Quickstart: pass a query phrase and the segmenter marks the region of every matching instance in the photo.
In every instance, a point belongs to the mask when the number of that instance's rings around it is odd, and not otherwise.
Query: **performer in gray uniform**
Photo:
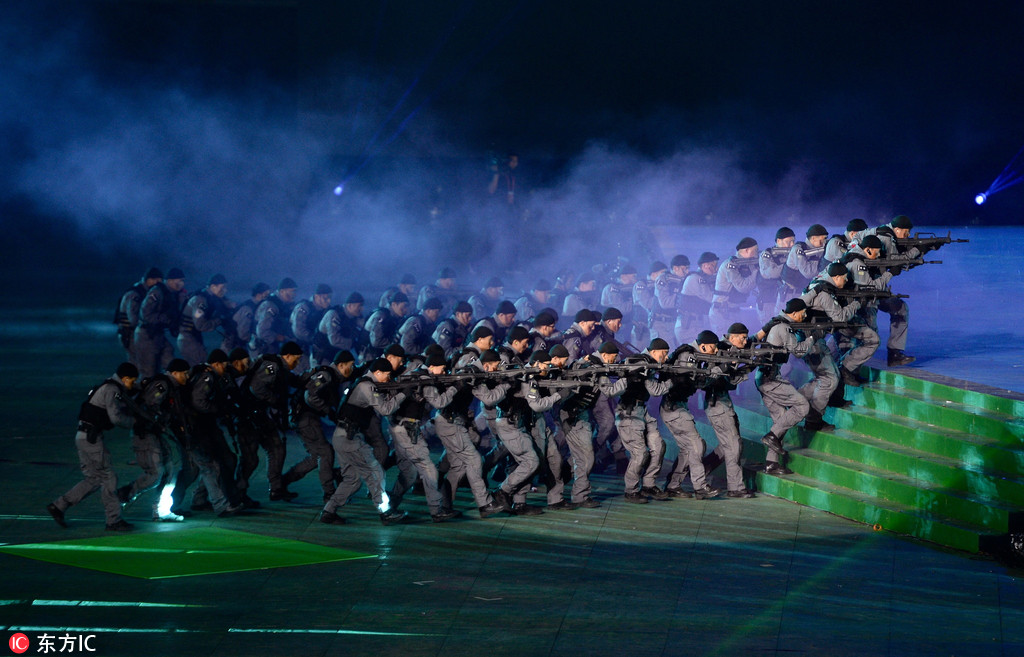
[[[760,254],[758,262],[759,276],[757,283],[757,300],[758,318],[762,323],[766,322],[777,313],[784,266],[795,241],[795,235],[792,229],[783,226],[776,233],[774,246],[763,250]]]
[[[149,289],[154,285],[163,281],[163,273],[158,269],[152,266],[139,281],[123,293],[119,301],[117,310],[115,314],[114,323],[117,327],[117,334],[122,345],[126,352],[127,361],[135,363],[134,332],[140,321],[141,305]]]
[[[581,308],[575,315],[573,324],[563,334],[562,344],[569,352],[570,363],[588,354],[589,339],[599,318],[586,308]]]
[[[562,312],[562,317],[574,317],[581,309],[592,309],[597,307],[598,298],[596,288],[597,284],[595,275],[591,271],[586,271],[577,279],[577,283],[575,289],[568,293],[563,301]]]
[[[439,316],[443,305],[438,298],[429,299],[421,312],[408,318],[401,326],[398,333],[399,343],[407,354],[420,354],[428,345],[433,343],[432,335],[437,325]]]
[[[848,222],[844,235],[834,235],[826,241],[825,250],[821,264],[822,269],[826,268],[829,264],[839,262],[849,249],[851,245],[855,244],[857,235],[868,228],[867,223],[862,219],[854,219]]]
[[[445,359],[450,359],[460,353],[471,331],[472,318],[472,307],[465,301],[460,301],[456,305],[450,317],[440,322],[432,335],[432,340],[444,349]]]
[[[782,285],[779,298],[779,304],[790,298],[800,295],[813,278],[823,269],[822,264],[825,241],[829,235],[826,228],[819,224],[814,224],[807,229],[807,242],[796,242],[791,249],[782,272]]]
[[[684,278],[678,303],[678,311],[679,315],[675,329],[675,333],[681,343],[691,341],[700,327],[706,324],[714,295],[715,283],[719,262],[718,256],[711,252],[703,252],[698,259],[698,269],[690,272]]]
[[[47,511],[61,527],[67,527],[65,516],[66,510],[99,489],[106,517],[106,529],[112,531],[126,531],[135,528],[121,518],[121,504],[118,498],[116,473],[112,469],[110,453],[104,443],[104,431],[118,427],[129,429],[135,421],[124,399],[133,388],[139,376],[139,370],[135,365],[125,362],[119,365],[114,375],[91,390],[86,401],[81,405],[75,442],[84,479],[47,506]]]
[[[494,313],[504,294],[504,284],[500,278],[496,277],[492,277],[485,283],[483,288],[477,293],[470,296],[468,302],[473,309],[474,316],[482,318]]]
[[[256,358],[264,354],[277,354],[283,344],[293,338],[291,330],[290,318],[298,286],[294,280],[286,277],[279,284],[278,289],[260,304],[256,309],[254,318],[255,326],[249,347],[251,355]]]
[[[714,464],[704,463],[708,472],[712,471],[721,462],[725,463],[727,486],[727,496],[731,498],[752,498],[756,495],[745,487],[740,461],[742,453],[742,442],[739,429],[739,422],[729,394],[749,375],[750,371],[744,364],[722,366],[723,376],[709,378],[705,385],[703,406],[706,416],[714,431],[719,443],[711,454]],[[734,323],[727,329],[726,340],[713,347],[707,345],[701,350],[711,354],[726,353],[732,349],[742,349],[748,347],[748,328],[741,323]]]
[[[362,314],[364,303],[364,297],[358,292],[352,292],[347,298],[343,307],[332,307],[326,311],[318,327],[318,340],[322,343],[326,342],[325,351],[325,357],[332,351],[331,359],[339,351],[349,351],[354,354],[361,354],[369,344],[369,336],[365,329]]]
[[[675,329],[678,322],[683,281],[689,271],[690,260],[684,255],[675,255],[670,262],[671,269],[661,274],[655,282],[655,301],[651,316],[651,337],[663,339],[671,345],[678,344]]]
[[[691,497],[682,490],[682,481],[688,473],[693,487],[692,498],[707,499],[718,496],[721,491],[709,485],[703,462],[706,443],[697,431],[693,416],[688,409],[688,400],[699,388],[705,375],[693,373],[680,373],[671,375],[672,388],[663,395],[660,406],[660,416],[678,446],[678,457],[667,479],[665,492],[671,497]],[[667,364],[697,367],[699,362],[694,358],[694,352],[709,353],[718,343],[718,335],[706,330],[701,332],[693,343],[679,347],[668,357]],[[718,373],[709,369],[708,374]]]
[[[365,482],[371,498],[379,511],[381,522],[386,525],[398,523],[405,519],[408,513],[392,508],[384,489],[385,479],[384,470],[374,456],[373,451],[363,436],[374,415],[385,416],[394,412],[405,397],[404,393],[384,394],[377,389],[376,384],[388,382],[393,368],[386,359],[380,358],[370,363],[367,374],[356,381],[341,404],[338,411],[338,424],[334,431],[332,441],[341,474],[341,480],[335,492],[327,501],[320,515],[320,521],[326,524],[345,524],[345,519],[337,515],[337,509],[345,505]]]
[[[613,307],[618,309],[622,315],[622,322],[621,329],[623,337],[622,342],[628,342],[632,339],[633,325],[635,317],[633,291],[638,275],[636,268],[631,265],[625,265],[618,273],[617,279],[606,285],[601,294],[600,305],[606,309]]]
[[[651,266],[648,278],[638,280],[633,289],[633,297],[636,316],[634,323],[632,342],[638,345],[647,344],[650,340],[650,333],[651,315],[655,308],[655,282],[669,267],[660,261],[655,261]]]
[[[402,292],[394,294],[389,308],[376,308],[366,322],[366,330],[369,335],[369,345],[363,354],[364,362],[380,357],[388,346],[398,343],[398,332],[408,312],[409,300]]]
[[[786,348],[789,353],[775,356],[773,364],[759,367],[755,379],[755,384],[773,421],[770,431],[761,440],[768,447],[765,470],[767,474],[792,474],[782,461],[786,454],[783,443],[786,432],[807,416],[810,405],[805,396],[796,390],[790,381],[781,375],[780,370],[791,354],[802,357],[815,347],[815,337],[806,337],[794,331],[789,325],[794,322],[803,322],[806,318],[806,305],[800,298],[789,300],[780,314],[761,329],[766,343]]]
[[[173,358],[174,350],[168,336],[176,337],[180,322],[182,306],[180,296],[184,291],[185,283],[184,273],[179,268],[171,268],[164,283],[154,284],[148,291],[140,309],[140,322],[135,331],[134,342],[137,362],[142,378],[149,378],[165,368]]]
[[[252,287],[250,299],[238,304],[234,309],[228,326],[233,328],[233,331],[226,330],[220,348],[228,354],[238,348],[247,348],[252,336],[255,325],[255,310],[270,294],[270,286],[261,282]]]
[[[841,378],[844,385],[859,386],[863,383],[857,373],[860,367],[869,360],[879,346],[880,339],[877,333],[863,322],[863,318],[858,314],[863,305],[857,300],[847,300],[837,295],[836,290],[852,287],[849,283],[849,272],[846,266],[840,263],[834,263],[812,281],[805,292],[801,297],[807,305],[809,310],[823,315],[833,322],[850,322],[859,325],[854,329],[840,331],[841,339],[837,341],[840,345],[848,345],[845,350],[841,348],[839,357]]]
[[[621,377],[616,384],[622,388],[615,391],[619,398],[616,419],[616,427],[621,441],[629,455],[629,462],[624,477],[626,502],[644,504],[651,497],[658,499],[668,499],[668,494],[656,486],[656,482],[663,462],[666,446],[658,430],[657,420],[650,415],[647,408],[647,401],[653,396],[663,395],[672,388],[672,380],[658,381],[652,376],[637,372]],[[654,338],[647,350],[635,358],[635,362],[664,363],[668,357],[669,344],[661,338]]]
[[[303,355],[299,362],[298,368],[301,372],[309,368],[311,363],[318,363],[318,358],[324,356],[317,347],[317,336],[320,323],[331,305],[333,290],[328,284],[320,283],[311,298],[298,301],[294,306],[290,314],[290,328],[295,341],[303,349]],[[314,356],[314,349],[319,353]]]
[[[723,333],[725,329],[736,317],[747,303],[750,295],[755,289],[759,274],[757,261],[758,247],[756,240],[750,237],[745,237],[736,245],[736,254],[720,264],[716,278],[714,295],[709,313],[709,318],[713,329],[718,333]]]
[[[437,297],[443,304],[441,315],[445,317],[451,314],[458,302],[460,293],[456,286],[456,273],[451,267],[444,267],[439,271],[436,283],[423,286],[420,290],[416,306],[416,310],[422,310],[429,299]]]
[[[914,362],[916,358],[905,353],[909,324],[909,307],[901,298],[891,298],[876,302],[870,302],[864,305],[863,314],[869,327],[877,333],[877,310],[889,313],[890,318],[889,335],[887,342],[887,363],[890,367],[906,365]],[[862,238],[857,246],[851,248],[841,261],[848,269],[856,286],[890,292],[889,284],[896,273],[892,270],[882,272],[878,267],[871,266],[871,261],[881,257],[883,248],[881,239],[873,234]]]
[[[216,274],[210,278],[206,287],[191,296],[183,308],[177,339],[178,350],[183,359],[193,367],[205,361],[208,354],[204,342],[203,334],[211,332],[222,326],[229,328],[231,311],[225,298],[227,290],[227,280],[223,274]]]
[[[551,292],[551,283],[545,279],[541,279],[536,282],[531,290],[515,301],[515,305],[517,312],[515,319],[516,322],[525,322],[530,320],[536,316],[548,303]]]

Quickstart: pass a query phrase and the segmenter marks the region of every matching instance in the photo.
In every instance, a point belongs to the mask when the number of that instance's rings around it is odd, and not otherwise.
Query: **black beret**
[[[473,331],[469,339],[474,342],[480,339],[493,336],[494,335],[493,330],[486,326],[477,326]]]
[[[651,274],[668,269],[667,265],[660,261],[656,261],[651,264],[650,272]]]
[[[401,277],[400,284],[407,284],[412,285],[416,284],[416,278],[412,274],[406,273]]]
[[[533,285],[533,290],[540,291],[551,291],[552,287],[551,283],[545,279],[540,279]]]
[[[270,286],[263,282],[259,282],[255,285],[254,285],[251,292],[251,296],[256,296],[270,290]]]
[[[166,367],[166,371],[170,372],[174,372],[189,371],[190,367],[188,363],[184,359],[178,358],[173,358]]]
[[[423,307],[424,310],[432,309],[436,310],[440,310],[443,308],[443,304],[439,298],[435,297],[430,297],[425,303]]]
[[[185,273],[179,268],[175,267],[170,269],[166,277],[167,280],[181,279],[185,279]]]
[[[806,232],[807,237],[820,236],[826,236],[829,234],[827,229],[823,225],[819,224],[812,224]]]
[[[720,341],[718,336],[712,330],[703,330],[696,336],[696,344],[716,344]]]
[[[395,356],[400,358],[404,358],[406,354],[405,349],[401,345],[397,344],[392,344],[385,350],[384,355],[387,356]]]
[[[250,355],[247,350],[241,347],[236,347],[230,352],[229,357],[230,361],[234,362],[250,358]]]
[[[292,289],[298,287],[297,283],[290,277],[284,277],[279,284],[277,289]]]
[[[784,312],[788,314],[798,312],[807,308],[806,303],[800,298],[792,298],[785,303]]]
[[[605,341],[599,346],[598,351],[600,353],[614,354],[618,354],[620,351],[619,347],[613,342],[609,341]]]
[[[500,357],[496,350],[491,349],[483,351],[480,357],[480,362],[485,363],[500,361]]]
[[[846,232],[859,232],[867,229],[869,227],[864,219],[855,218],[848,223],[846,227]]]
[[[372,372],[392,372],[393,368],[390,362],[383,358],[377,358],[371,362],[368,369]]]
[[[718,256],[712,252],[703,252],[700,256],[698,260],[698,266],[705,264],[706,263],[720,260]]]
[[[551,358],[550,354],[542,350],[537,350],[532,353],[529,359],[529,363],[546,362],[544,363],[550,362]]]
[[[566,358],[570,356],[568,349],[562,344],[557,344],[550,348],[549,353],[552,358]]]
[[[302,349],[295,341],[288,341],[283,344],[280,350],[280,355],[284,356],[297,355],[302,355],[303,353]]]
[[[434,353],[427,357],[426,364],[428,367],[445,366],[448,364],[443,354]]]
[[[391,304],[402,303],[408,303],[410,298],[404,293],[398,290],[392,297],[390,301]]]
[[[509,331],[506,339],[508,343],[515,341],[529,339],[529,332],[524,326],[515,326]]]
[[[456,278],[456,274],[454,270],[450,267],[444,267],[439,271],[438,276],[439,279]]]
[[[439,345],[435,343],[431,343],[424,348],[423,353],[427,357],[437,354],[444,355],[444,348]]]
[[[740,241],[735,247],[737,251],[748,248],[753,246],[757,246],[757,242],[754,238],[750,237],[743,237]]]
[[[661,338],[654,338],[650,343],[648,347],[648,351],[663,350],[669,350],[669,345],[665,340]]]
[[[778,229],[775,235],[776,240],[784,239],[795,236],[794,231],[788,227],[783,227]]]
[[[849,275],[849,271],[847,267],[841,263],[837,262],[829,265],[827,269],[827,274],[830,276],[838,276]]]
[[[672,267],[682,266],[689,267],[690,263],[689,258],[686,256],[681,254],[673,257],[670,263]]]
[[[364,297],[358,292],[354,290],[347,298],[345,302],[346,305],[351,304],[360,304],[365,303]]]
[[[332,364],[336,365],[341,364],[353,362],[355,361],[353,354],[348,350],[340,350],[335,356],[332,361]]]
[[[504,284],[500,278],[496,277],[492,277],[485,282],[484,288],[503,288]]]
[[[317,285],[315,292],[316,295],[328,295],[333,294],[332,288],[326,284],[322,283]]]
[[[636,274],[638,273],[636,267],[627,263],[620,271],[619,274],[620,276]]]
[[[602,320],[607,320],[622,319],[623,315],[621,311],[614,307],[609,307],[603,312],[602,316]]]
[[[139,378],[139,370],[135,364],[128,362],[121,362],[116,369],[116,376],[119,378]]]
[[[911,219],[905,215],[898,215],[891,221],[891,225],[896,228],[907,229],[913,228],[913,223]]]
[[[507,300],[502,300],[498,305],[495,314],[511,314],[513,315],[517,313],[515,306],[511,301]]]
[[[578,323],[583,322],[593,322],[597,320],[592,312],[588,309],[585,308],[578,311],[574,317],[574,321]]]
[[[873,248],[878,249],[882,249],[883,245],[880,239],[875,235],[868,235],[860,239],[860,246],[862,249]]]
[[[453,312],[456,313],[472,313],[473,309],[471,305],[466,301],[459,301],[456,305]]]
[[[222,274],[219,273],[212,276],[208,281],[208,285],[219,285],[228,283],[226,277]]]
[[[596,281],[596,275],[591,271],[584,271],[577,279],[577,284],[589,282]]]
[[[143,279],[154,279],[152,278],[160,279],[164,278],[162,271],[158,268],[154,267],[150,267],[144,275]]]
[[[555,318],[547,312],[540,312],[534,319],[534,327],[545,326],[553,326],[556,322]]]
[[[209,364],[224,363],[228,362],[228,356],[222,349],[216,348],[211,351],[208,356],[207,361]]]
[[[727,330],[727,334],[748,334],[749,332],[748,328],[742,323],[737,322],[730,325]]]

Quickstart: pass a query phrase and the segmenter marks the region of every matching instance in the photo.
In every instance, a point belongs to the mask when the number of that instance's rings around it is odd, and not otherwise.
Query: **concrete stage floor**
[[[404,503],[413,520],[402,526],[382,527],[369,501],[360,495],[343,512],[350,524],[338,528],[317,522],[320,494],[312,477],[291,487],[302,495],[293,503],[267,503],[262,487],[257,490],[265,509],[223,521],[206,512],[177,525],[149,523],[148,504],[139,502],[125,514],[144,533],[214,527],[371,554],[374,558],[186,577],[140,579],[0,553],[0,619],[8,637],[22,631],[33,644],[27,654],[38,654],[39,636],[95,635],[89,645],[101,656],[392,655],[514,655],[522,657],[553,655],[1024,655],[1024,583],[1021,572],[986,558],[952,552],[774,498],[667,501],[640,506],[623,503],[621,479],[605,475],[595,480],[602,508],[519,518],[477,519],[475,509],[454,523],[432,525],[421,496],[413,495]],[[73,419],[83,392],[107,374],[119,358],[102,309],[61,311],[56,329],[27,313],[0,317],[0,482],[0,544],[47,543],[104,536],[98,495],[69,510],[70,529],[60,529],[45,512],[45,505],[79,479],[72,439]],[[968,264],[951,268],[956,294],[920,282],[921,324],[913,325],[911,343],[923,369],[1020,392],[1020,303],[1003,293],[1020,287],[1019,256],[1008,280],[991,282],[986,269],[973,282],[959,277],[987,258],[977,232],[969,245],[953,245],[939,253],[950,264],[958,247]],[[136,476],[125,432],[116,432],[110,442],[121,481]],[[956,328],[928,324],[942,312],[928,301],[942,297],[964,312]],[[297,461],[302,446],[291,436],[287,465]],[[983,377],[957,373],[980,359]],[[465,511],[473,504],[463,489],[456,504]],[[1012,346],[1011,359],[989,350]]]

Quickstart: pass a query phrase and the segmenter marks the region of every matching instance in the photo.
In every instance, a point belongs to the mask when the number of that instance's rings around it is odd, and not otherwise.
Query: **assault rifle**
[[[900,238],[895,239],[896,245],[902,249],[906,249],[917,247],[922,253],[931,250],[936,250],[945,244],[954,243],[969,243],[968,239],[952,239],[950,230],[945,237],[939,236],[934,233],[925,233],[921,232],[915,233],[914,237]]]
[[[879,258],[874,260],[864,259],[864,263],[869,267],[902,270],[908,270],[914,267],[926,264],[942,264],[942,261],[933,260],[927,261],[920,257],[909,259],[903,259]],[[899,273],[898,271],[893,273]]]
[[[427,374],[405,377],[384,383],[374,383],[378,390],[401,390],[420,387],[427,385],[447,385],[455,383],[488,380],[510,381],[541,372],[540,368],[518,368],[488,372],[481,371],[459,372],[452,374],[431,375]]]
[[[879,290],[867,287],[860,287],[853,289],[837,288],[833,291],[836,296],[851,299],[863,299],[867,300],[897,298],[909,298],[909,295],[892,293],[891,291],[883,290]]]

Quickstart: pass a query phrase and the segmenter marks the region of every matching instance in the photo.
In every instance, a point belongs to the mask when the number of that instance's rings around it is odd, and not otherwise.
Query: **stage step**
[[[861,373],[871,382],[861,388],[847,388],[847,396],[855,405],[844,409],[829,409],[825,414],[837,429],[812,433],[799,426],[787,433],[785,443],[790,450],[788,465],[796,474],[778,477],[757,473],[756,486],[763,492],[894,531],[971,552],[1003,550],[1010,542],[1010,535],[1024,531],[1024,401],[1001,397],[963,382],[925,380],[913,376],[913,370],[890,371],[864,368]],[[739,394],[735,404],[745,440],[761,454],[760,437],[772,426],[765,407],[748,394]]]

